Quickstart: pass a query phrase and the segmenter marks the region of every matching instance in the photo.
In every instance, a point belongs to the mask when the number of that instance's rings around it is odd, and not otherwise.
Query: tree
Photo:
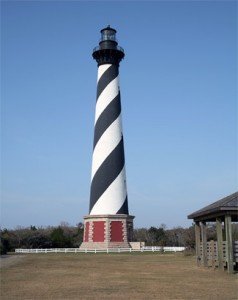
[[[134,229],[133,232],[133,240],[136,242],[147,242],[149,238],[148,237],[148,229],[146,228],[137,228],[139,229]]]
[[[23,248],[33,249],[36,248],[51,248],[53,244],[49,235],[48,237],[44,231],[40,231],[40,232],[37,231],[32,234],[25,237],[22,242],[23,246]]]
[[[165,246],[166,244],[166,236],[165,231],[163,227],[155,228],[157,227],[150,227],[148,231],[149,240],[148,241],[152,246],[155,245],[161,246]]]
[[[32,231],[36,231],[38,229],[36,227],[31,225],[30,228]]]
[[[50,236],[52,241],[53,247],[72,247],[72,243],[70,237],[66,237],[64,234],[64,233],[63,229],[59,226],[59,227],[54,229],[51,234]]]
[[[6,229],[0,231],[0,253],[1,255],[5,254],[10,250],[9,239],[8,230]]]

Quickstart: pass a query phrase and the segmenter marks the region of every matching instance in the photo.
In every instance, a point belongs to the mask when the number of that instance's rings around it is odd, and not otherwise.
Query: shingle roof
[[[238,192],[236,192],[232,194],[213,203],[189,215],[188,214],[188,219],[193,219],[202,216],[208,215],[210,214],[224,211],[225,212],[230,211],[237,212],[238,214]]]

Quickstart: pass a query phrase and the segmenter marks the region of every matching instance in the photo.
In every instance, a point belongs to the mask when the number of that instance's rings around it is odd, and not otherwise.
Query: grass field
[[[2,258],[1,277],[1,299],[42,299],[148,299],[222,299],[227,300],[234,299],[238,299],[238,284],[236,275],[229,275],[225,272],[211,269],[197,268],[194,257],[188,256],[181,254],[134,254],[40,254],[14,255],[9,258]]]

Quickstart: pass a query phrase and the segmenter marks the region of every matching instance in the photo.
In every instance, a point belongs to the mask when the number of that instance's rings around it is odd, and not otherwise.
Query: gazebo
[[[234,266],[238,261],[238,241],[234,241],[232,235],[232,222],[238,222],[238,191],[209,205],[189,215],[188,214],[188,219],[193,219],[195,224],[195,234],[197,265],[210,266],[208,265],[216,266],[222,270],[226,265],[228,273],[234,273]],[[216,226],[217,242],[213,241],[207,242],[207,222],[215,222]],[[224,230],[223,227],[223,221],[224,223]],[[223,241],[223,236],[225,237]]]

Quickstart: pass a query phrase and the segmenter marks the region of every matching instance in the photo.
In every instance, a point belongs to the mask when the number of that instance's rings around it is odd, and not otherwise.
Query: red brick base
[[[95,249],[118,248],[130,248],[129,242],[132,241],[133,227],[133,222],[134,216],[124,215],[89,215],[84,218],[84,237],[83,242],[80,247],[82,249]]]

